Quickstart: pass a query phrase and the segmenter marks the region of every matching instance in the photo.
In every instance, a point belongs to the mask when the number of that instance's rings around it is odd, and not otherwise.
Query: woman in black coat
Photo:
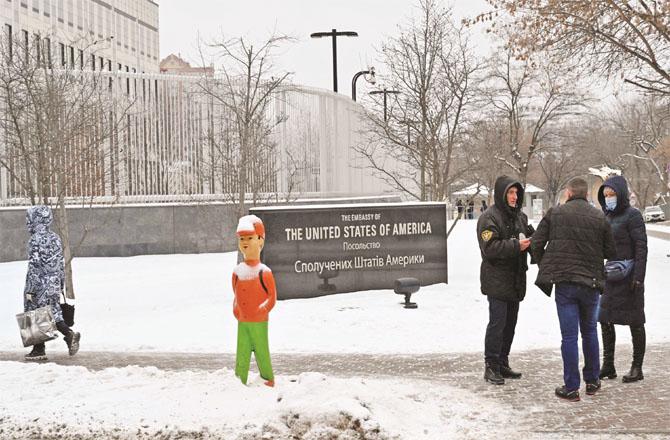
[[[603,361],[600,377],[612,379],[617,376],[614,364],[614,357],[616,336],[614,324],[628,325],[631,331],[633,346],[633,360],[630,373],[623,377],[623,382],[634,382],[643,379],[642,366],[646,344],[644,302],[644,284],[647,260],[647,238],[645,225],[641,212],[630,206],[627,181],[621,176],[613,176],[605,181],[599,190],[598,199],[611,226],[616,246],[616,261],[632,260],[633,266],[628,275],[621,281],[607,280],[601,300],[599,320],[601,324],[603,343]]]

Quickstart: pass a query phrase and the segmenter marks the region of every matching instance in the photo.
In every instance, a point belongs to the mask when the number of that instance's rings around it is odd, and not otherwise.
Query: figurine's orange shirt
[[[268,321],[270,311],[276,305],[276,290],[275,281],[272,272],[268,267],[256,260],[250,260],[239,264],[234,268],[232,279],[233,289],[235,298],[233,308],[234,316],[241,322],[261,322]],[[263,285],[261,282],[259,275],[262,271]],[[262,288],[264,283],[266,289]]]

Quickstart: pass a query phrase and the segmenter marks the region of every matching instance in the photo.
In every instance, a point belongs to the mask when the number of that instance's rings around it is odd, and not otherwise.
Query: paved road
[[[668,232],[652,230],[647,229],[647,231],[646,231],[648,235],[649,236],[666,240],[670,240],[670,232]]]
[[[299,354],[273,354],[273,362],[277,374],[292,375],[307,371],[316,371],[333,376],[348,377],[352,376],[407,377],[441,381],[502,402],[518,413],[519,430],[548,436],[577,432],[584,436],[599,438],[670,438],[670,383],[667,371],[670,364],[670,344],[649,345],[644,367],[645,381],[633,384],[622,384],[620,380],[604,381],[603,389],[594,397],[584,395],[580,403],[570,403],[558,400],[553,394],[554,387],[562,383],[562,366],[559,350],[535,350],[512,354],[513,368],[524,372],[524,377],[500,387],[484,383],[481,354],[476,353],[435,355]],[[71,358],[64,354],[52,354],[50,361],[63,365],[79,365],[94,370],[132,365],[153,366],[167,370],[215,370],[225,367],[233,369],[235,359],[233,354],[135,353],[83,352]],[[630,347],[622,346],[618,348],[616,365],[621,377],[628,369],[631,355]],[[0,361],[20,361],[23,353],[15,352],[0,352]],[[622,329],[622,342],[626,338]]]

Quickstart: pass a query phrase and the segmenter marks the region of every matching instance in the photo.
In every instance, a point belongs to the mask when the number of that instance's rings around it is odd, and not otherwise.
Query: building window
[[[69,49],[70,67],[72,69],[76,68],[75,67],[75,52],[74,47],[70,46],[67,48]]]
[[[112,13],[113,13],[111,9],[103,8],[103,15],[106,22],[106,28],[108,37],[109,36],[113,36],[114,34],[112,19]]]
[[[22,44],[24,45],[24,49],[25,61],[28,62],[30,50],[29,49],[30,44],[29,41],[29,32],[26,30],[22,30]]]
[[[95,71],[96,69],[96,57],[93,53],[91,56],[91,67],[92,71]]]
[[[83,70],[84,68],[84,51],[80,49],[78,50],[79,58],[80,70]]]
[[[5,31],[7,42],[9,60],[12,60],[13,56],[13,37],[12,26],[8,24],[5,24]]]
[[[68,25],[72,27],[73,25],[74,27],[74,4],[73,0],[68,0],[67,5],[67,15]]]
[[[83,17],[84,9],[83,2],[82,0],[78,0],[77,7],[77,26],[79,30],[83,30]]]
[[[92,2],[88,2],[89,7],[88,22],[87,26],[90,33],[93,35],[96,28],[95,25],[95,12],[98,6],[98,5]]]
[[[42,63],[41,44],[41,39],[40,35],[36,34],[34,34],[33,39],[33,49],[35,53],[36,59],[37,64],[39,65]]]
[[[59,43],[59,50],[61,62],[61,67],[65,67],[66,65],[66,51],[65,46],[63,43]]]
[[[146,41],[146,50],[145,50],[147,57],[151,58],[150,57],[152,45],[152,37],[150,32],[147,32]]]

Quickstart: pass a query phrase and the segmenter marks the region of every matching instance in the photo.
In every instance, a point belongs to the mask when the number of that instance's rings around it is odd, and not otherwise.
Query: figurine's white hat
[[[262,220],[258,217],[254,215],[248,215],[240,218],[238,223],[237,230],[237,235],[251,235],[256,234],[263,238],[265,237],[265,229]]]

